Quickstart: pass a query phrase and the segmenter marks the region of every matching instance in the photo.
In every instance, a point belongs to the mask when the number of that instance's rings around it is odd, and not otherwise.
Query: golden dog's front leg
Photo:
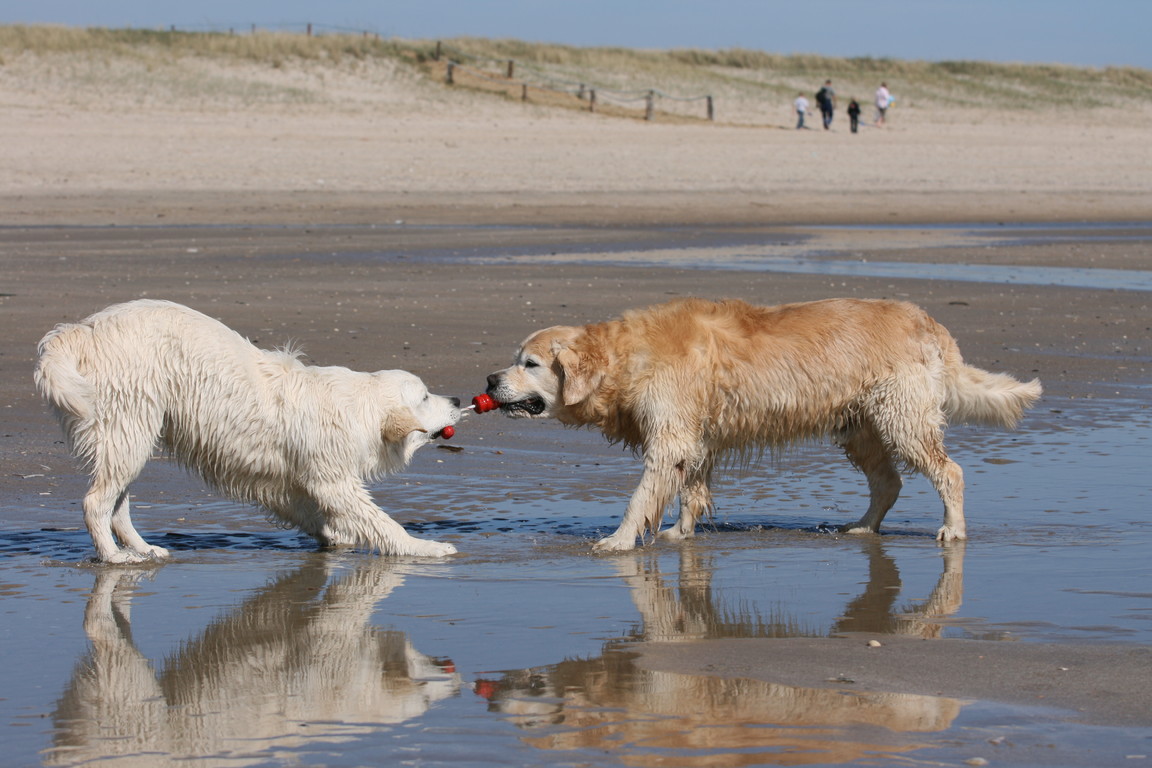
[[[637,539],[647,530],[658,531],[665,508],[680,491],[684,481],[685,462],[681,461],[671,464],[663,457],[649,454],[645,461],[645,469],[639,485],[632,496],[621,524],[613,534],[597,542],[594,546],[594,551],[625,551],[635,548]]]
[[[693,472],[689,473],[680,492],[680,515],[677,523],[657,533],[658,538],[675,542],[694,536],[696,525],[701,518],[708,519],[712,517],[714,508],[710,488],[713,467],[713,463],[710,459],[701,463],[700,467]]]

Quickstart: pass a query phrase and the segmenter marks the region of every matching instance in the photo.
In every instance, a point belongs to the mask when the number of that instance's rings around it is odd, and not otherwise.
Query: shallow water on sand
[[[83,564],[92,547],[79,522],[80,479],[61,483],[37,510],[5,508],[0,525],[3,677],[0,702],[7,765],[170,765],[553,765],[954,764],[991,750],[1000,763],[1024,764],[1003,745],[1052,745],[1050,765],[1110,765],[1152,752],[1149,730],[1070,724],[1062,712],[932,696],[802,688],[756,681],[648,671],[635,664],[631,643],[705,638],[827,636],[856,631],[987,640],[1152,643],[1152,594],[1148,582],[1151,415],[1143,392],[1138,400],[1083,401],[1074,413],[1036,410],[1015,434],[960,428],[949,432],[953,456],[966,469],[970,542],[942,546],[933,541],[940,505],[928,483],[913,477],[880,537],[847,537],[826,531],[857,517],[866,496],[862,481],[830,447],[806,446],[720,483],[716,521],[683,547],[658,544],[630,553],[594,557],[589,544],[614,528],[638,474],[637,460],[588,432],[484,416],[468,420],[449,449],[424,449],[407,473],[375,489],[377,500],[418,535],[455,542],[462,554],[440,562],[314,552],[306,539],[267,525],[256,512],[210,495],[171,466],[158,465],[136,495],[135,517],[145,536],[175,553],[168,565],[115,568]]]
[[[820,226],[788,228],[752,237],[732,235],[709,240],[680,238],[677,242],[637,249],[634,243],[621,243],[611,248],[599,243],[594,253],[571,249],[479,250],[465,256],[456,252],[446,258],[480,264],[539,263],[543,262],[641,266],[675,266],[680,268],[836,276],[948,281],[1146,292],[1152,290],[1152,270],[1037,265],[968,263],[952,261],[887,261],[875,255],[915,248],[930,233],[933,248],[944,254],[951,248],[981,248],[1073,242],[1081,244],[1146,243],[1152,240],[1152,223],[1126,223],[1122,224],[968,225],[852,226]]]

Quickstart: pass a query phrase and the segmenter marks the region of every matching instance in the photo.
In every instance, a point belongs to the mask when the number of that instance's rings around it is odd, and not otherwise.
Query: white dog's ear
[[[555,358],[563,373],[562,388],[562,401],[565,406],[574,405],[588,398],[597,388],[603,379],[604,373],[602,367],[585,358],[569,347],[564,347],[557,352]]]
[[[385,442],[401,442],[413,431],[427,432],[409,408],[403,407],[388,414],[381,426],[381,436]]]

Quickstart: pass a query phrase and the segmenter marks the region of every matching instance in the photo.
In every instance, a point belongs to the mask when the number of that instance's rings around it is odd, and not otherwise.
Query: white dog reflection
[[[434,659],[415,650],[403,632],[377,630],[370,623],[375,606],[403,581],[396,564],[374,559],[351,571],[331,577],[328,561],[321,555],[316,562],[282,577],[190,641],[158,668],[133,644],[129,609],[136,582],[142,575],[138,569],[112,569],[99,572],[85,612],[84,628],[91,643],[90,653],[80,662],[55,711],[56,743],[44,762],[61,766],[116,756],[118,765],[177,765],[195,756],[197,766],[263,764],[281,752],[319,740],[336,740],[420,716],[436,702],[458,694],[461,682],[451,661]]]

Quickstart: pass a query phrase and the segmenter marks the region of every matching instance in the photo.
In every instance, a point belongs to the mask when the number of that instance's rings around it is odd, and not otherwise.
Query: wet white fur
[[[405,371],[356,372],[346,368],[306,366],[290,351],[264,351],[214,319],[175,303],[143,299],[109,307],[79,323],[59,325],[40,340],[35,382],[58,416],[72,452],[88,466],[92,478],[83,502],[85,522],[101,561],[122,563],[169,556],[166,550],[148,544],[133,527],[129,511],[129,484],[139,475],[156,445],[168,450],[175,459],[233,498],[262,505],[275,518],[315,538],[322,545],[372,548],[384,554],[442,556],[455,552],[453,545],[414,538],[373,503],[364,483],[404,468],[418,448],[461,415],[453,400],[429,394],[419,378]]]

